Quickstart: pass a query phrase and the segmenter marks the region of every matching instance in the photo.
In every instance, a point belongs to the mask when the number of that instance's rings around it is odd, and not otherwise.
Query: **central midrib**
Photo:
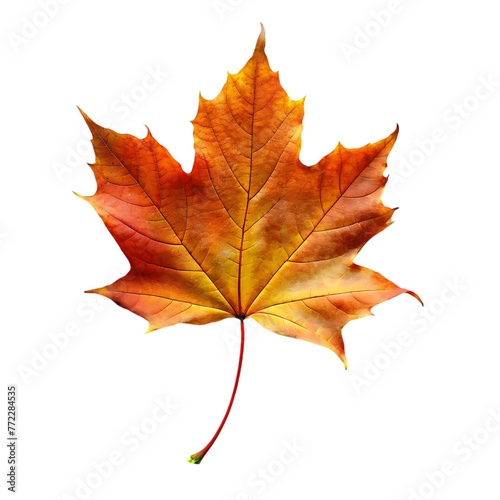
[[[245,316],[242,310],[241,297],[241,285],[242,263],[242,256],[244,241],[246,224],[249,205],[252,179],[253,153],[254,127],[256,93],[256,77],[259,58],[259,54],[257,54],[255,65],[253,84],[254,91],[253,96],[252,110],[251,139],[250,164],[249,181],[244,219],[241,230],[241,243],[239,252],[238,275],[238,317],[243,320]]]

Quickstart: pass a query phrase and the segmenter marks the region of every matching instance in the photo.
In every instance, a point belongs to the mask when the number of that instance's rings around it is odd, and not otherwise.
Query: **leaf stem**
[[[189,463],[199,464],[210,449],[216,440],[225,424],[232,407],[235,396],[238,386],[241,370],[243,357],[245,333],[244,324],[244,319],[242,318],[240,319],[241,331],[241,341],[240,346],[239,361],[233,390],[231,398],[227,409],[223,419],[218,429],[213,437],[206,447],[200,451],[192,455],[187,459]]]

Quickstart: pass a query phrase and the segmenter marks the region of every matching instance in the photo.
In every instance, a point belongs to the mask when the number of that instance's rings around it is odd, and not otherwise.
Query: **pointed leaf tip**
[[[339,358],[340,358],[344,366],[345,370],[349,369],[348,368],[347,364],[347,360],[345,354],[339,354]]]
[[[260,23],[261,27],[261,30],[256,44],[255,51],[259,51],[263,52],[265,47],[265,31],[264,27],[262,23]]]
[[[144,333],[145,334],[147,334],[157,330],[158,328],[158,327],[151,324],[150,324],[147,329]]]
[[[98,126],[82,109],[77,106],[77,107],[84,119],[87,125],[92,132],[92,127],[98,127]]]
[[[406,293],[410,295],[420,302],[421,305],[424,306],[424,304],[419,295],[412,291],[408,290],[406,290]]]
[[[152,139],[153,137],[150,130],[148,126],[144,124],[144,126],[145,126],[147,130],[147,134],[145,138],[150,138]]]
[[[85,113],[78,105],[77,108],[83,117],[86,121],[90,119],[86,113]]]

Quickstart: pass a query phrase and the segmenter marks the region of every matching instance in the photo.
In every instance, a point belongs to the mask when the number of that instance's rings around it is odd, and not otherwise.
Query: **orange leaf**
[[[381,195],[388,178],[383,176],[388,155],[396,140],[398,128],[387,139],[356,149],[347,149],[340,145],[315,165],[308,167],[299,161],[304,99],[292,101],[281,87],[277,73],[271,70],[264,50],[265,37],[262,29],[253,55],[240,72],[229,76],[220,94],[213,100],[200,99],[194,126],[195,162],[189,175],[149,133],[143,140],[100,127],[83,114],[92,134],[96,160],[92,166],[97,182],[97,193],[87,199],[96,210],[130,262],[131,271],[113,284],[92,291],[105,296],[149,321],[149,331],[179,323],[205,324],[231,317],[252,318],[272,332],[309,341],[332,350],[346,363],[341,329],[350,320],[369,315],[373,306],[404,292],[413,293],[399,287],[376,272],[353,263],[354,258],[366,242],[389,225],[394,210],[383,205]]]

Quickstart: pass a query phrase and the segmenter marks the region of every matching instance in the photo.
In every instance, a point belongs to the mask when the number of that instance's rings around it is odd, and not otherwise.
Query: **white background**
[[[497,286],[500,82],[498,13],[492,0],[456,1],[365,1],[221,0],[218,10],[211,0],[153,2],[70,0],[44,15],[40,2],[23,0],[2,6],[2,82],[1,101],[2,173],[0,187],[1,342],[2,392],[9,383],[18,386],[18,499],[120,498],[232,500],[365,499],[379,500],[499,498],[500,425],[490,416],[500,411],[500,378]],[[237,72],[252,54],[262,21],[267,31],[267,57],[292,99],[307,94],[301,160],[312,165],[336,146],[356,147],[385,138],[400,124],[400,136],[389,158],[390,181],[383,199],[387,206],[399,206],[394,224],[367,245],[356,260],[421,295],[426,307],[404,295],[374,308],[375,316],[352,322],[344,330],[349,370],[327,349],[272,334],[250,322],[239,391],[226,427],[201,465],[190,465],[185,459],[205,445],[218,427],[232,390],[238,355],[238,324],[236,319],[199,327],[180,325],[145,335],[146,321],[108,301],[97,302],[82,291],[108,284],[127,271],[127,261],[93,209],[71,193],[92,194],[96,186],[89,167],[88,135],[76,104],[102,125],[110,122],[115,130],[144,137],[146,123],[156,138],[189,170],[193,160],[192,124],[200,91],[209,99],[219,93],[228,72]],[[177,407],[165,422],[155,424],[156,398],[169,398]],[[119,452],[122,460],[107,477],[97,476],[92,462],[102,463]],[[136,451],[128,439],[134,425],[148,429]],[[139,89],[149,70],[159,74],[156,88]],[[122,95],[137,96],[134,107],[123,105]],[[445,461],[454,473],[444,476],[438,472]],[[296,457],[285,451],[284,441],[297,447]],[[60,332],[76,326],[79,335],[68,337]],[[2,445],[1,470],[6,472],[6,449]],[[405,331],[407,342],[403,347],[394,345]],[[418,141],[426,145],[427,153],[419,153]],[[480,82],[490,79],[490,91]],[[434,133],[441,143],[430,144]],[[392,359],[383,349],[392,346]],[[80,485],[90,480],[90,491]]]

